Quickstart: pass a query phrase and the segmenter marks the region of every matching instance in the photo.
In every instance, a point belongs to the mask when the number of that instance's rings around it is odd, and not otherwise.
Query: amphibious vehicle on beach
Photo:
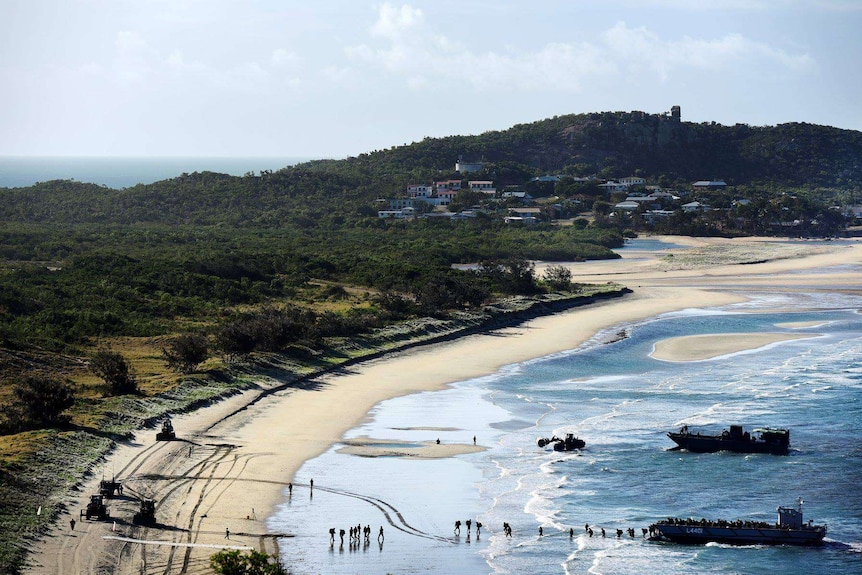
[[[778,507],[778,522],[774,524],[758,521],[739,520],[733,521],[718,520],[669,518],[650,525],[649,529],[651,541],[667,541],[688,544],[702,544],[713,542],[740,545],[816,545],[821,544],[827,532],[827,525],[813,525],[811,520],[807,523],[803,523],[802,502],[801,498],[796,507]]]
[[[569,451],[584,448],[586,443],[569,432],[564,439],[554,436],[550,438],[540,438],[536,441],[539,447],[544,447],[552,444],[554,451]]]
[[[170,418],[166,418],[163,422],[161,431],[157,433],[156,438],[157,441],[172,441],[176,439],[176,436]]]
[[[756,429],[751,433],[744,431],[742,425],[731,425],[729,430],[724,430],[720,435],[704,435],[690,432],[687,426],[683,426],[679,432],[670,432],[666,435],[678,445],[670,450],[684,449],[691,452],[702,453],[711,453],[721,451],[728,451],[742,453],[766,453],[778,455],[787,455],[790,445],[790,432],[786,429],[780,429],[766,428]]]

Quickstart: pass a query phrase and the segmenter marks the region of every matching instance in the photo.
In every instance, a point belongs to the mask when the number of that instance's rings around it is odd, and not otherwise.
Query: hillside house
[[[411,184],[413,185],[408,185],[407,189],[408,195],[412,198],[429,198],[433,196],[435,191],[433,186],[428,184]]]
[[[496,195],[496,187],[495,189],[492,181],[469,181],[468,184],[471,191],[491,195]]]
[[[436,205],[448,206],[452,203],[459,192],[459,190],[443,189],[437,191],[437,201]]]
[[[700,180],[702,181],[697,181],[692,184],[692,189],[699,191],[704,191],[721,190],[725,189],[727,185],[724,181],[720,180]]]
[[[640,202],[630,200],[626,200],[615,204],[614,209],[617,210],[629,212],[636,211],[640,208]]]
[[[606,192],[619,192],[627,190],[628,186],[618,182],[611,180],[597,186]]]
[[[624,185],[628,187],[635,186],[644,186],[646,181],[644,178],[640,177],[631,176],[627,177],[620,178],[619,183]]]
[[[666,220],[673,216],[675,212],[671,210],[649,210],[643,214],[643,218],[645,222],[649,224],[653,224],[657,222],[662,220]]]
[[[405,207],[399,210],[378,210],[378,219],[403,219],[415,217],[416,212],[415,208],[409,207]]]
[[[508,190],[502,192],[501,197],[505,199],[513,198],[519,200],[526,201],[532,199],[532,196],[526,192],[522,190]]]
[[[388,210],[401,210],[404,208],[415,208],[417,199],[412,198],[394,198],[386,201],[388,204]]]
[[[444,181],[436,181],[434,184],[435,188],[438,193],[441,191],[460,191],[462,186],[462,180],[446,180]]]
[[[508,224],[513,223],[533,224],[538,222],[541,215],[541,209],[537,207],[522,207],[520,208],[510,208],[508,211],[509,215],[504,218],[504,222]]]
[[[688,203],[681,206],[682,210],[687,213],[700,212],[710,211],[710,206],[697,201],[692,202]]]
[[[455,171],[460,173],[481,172],[484,168],[484,162],[467,162],[459,158],[456,162],[455,167]]]

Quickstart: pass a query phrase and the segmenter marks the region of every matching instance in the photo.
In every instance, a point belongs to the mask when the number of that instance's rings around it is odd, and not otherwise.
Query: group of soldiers
[[[461,520],[456,520],[454,530],[455,535],[460,535]],[[469,537],[472,525],[472,519],[466,519],[465,524],[468,536]],[[481,528],[483,524],[477,520],[476,523],[476,532],[477,538],[480,534]]]
[[[642,538],[645,538],[648,533],[651,537],[653,534],[653,528],[641,528]],[[593,529],[589,524],[585,524],[584,529],[590,538],[595,534]],[[625,532],[632,538],[634,538],[636,533],[635,528],[628,528]],[[621,538],[624,532],[622,529],[616,529],[616,538]],[[606,538],[606,531],[604,528],[600,528],[601,537]],[[569,534],[570,539],[574,537],[574,529],[570,527]],[[543,536],[543,531],[542,527],[539,527],[539,535]]]
[[[369,524],[364,527],[360,524],[349,528],[349,541],[350,545],[358,544],[364,540],[365,545],[369,544],[372,530]],[[616,528],[616,538],[620,539],[625,532],[633,539],[636,535],[636,531],[633,527],[625,530]],[[508,522],[503,522],[503,534],[507,537],[512,537],[512,528]],[[334,546],[336,534],[336,528],[329,528],[330,544]],[[456,520],[454,526],[454,532],[456,536],[460,535],[462,521]],[[584,531],[592,538],[595,530],[588,524],[584,524]],[[469,518],[464,523],[469,537],[473,523]],[[384,538],[383,527],[381,526],[378,533],[378,543],[382,545]],[[340,540],[340,545],[343,546],[346,530],[340,529],[338,533]],[[479,536],[483,524],[477,520],[475,523],[477,539]],[[643,538],[648,534],[652,537],[653,529],[641,528]],[[607,534],[605,528],[599,527],[601,537],[605,538]],[[569,528],[569,538],[574,538],[574,529]],[[540,525],[538,530],[539,536],[544,536],[543,529]]]
[[[366,545],[370,543],[371,529],[370,524],[363,527],[359,523],[357,526],[349,528],[349,541],[350,545],[359,544],[363,539]],[[330,536],[330,544],[334,546],[336,532],[336,528],[330,528],[329,532]],[[378,543],[382,545],[384,538],[383,526],[381,526],[378,533]],[[345,529],[340,529],[338,533],[340,538],[340,545],[343,546],[345,533]]]

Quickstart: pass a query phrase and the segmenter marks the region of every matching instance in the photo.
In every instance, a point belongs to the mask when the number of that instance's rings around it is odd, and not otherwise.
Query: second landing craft
[[[711,453],[721,451],[727,451],[743,453],[765,453],[779,455],[787,455],[790,445],[790,432],[786,429],[780,429],[766,428],[756,429],[751,433],[744,431],[741,425],[731,425],[729,430],[724,430],[720,435],[706,435],[690,432],[687,426],[683,426],[679,432],[670,432],[666,435],[678,445],[671,450],[684,449],[691,452],[702,453]]]

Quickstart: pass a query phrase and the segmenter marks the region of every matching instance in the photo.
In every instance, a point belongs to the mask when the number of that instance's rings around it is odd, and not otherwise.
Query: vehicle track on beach
[[[452,538],[427,533],[416,528],[408,523],[401,512],[391,504],[381,499],[357,493],[329,488],[316,486],[316,489],[334,494],[361,500],[378,509],[383,515],[390,526],[409,535],[415,536],[432,540],[454,543]],[[397,520],[393,519],[393,515]]]
[[[313,489],[336,495],[360,500],[379,510],[390,526],[406,534],[437,541],[454,542],[451,537],[437,535],[426,532],[412,526],[405,518],[401,511],[387,501],[371,496],[344,490],[326,487],[316,484]],[[249,479],[240,476],[228,477],[217,477],[199,475],[171,476],[160,476],[160,479],[171,482],[196,481],[200,480],[237,483],[247,482],[252,483],[263,483],[287,487],[289,482],[271,480]],[[294,486],[307,486],[309,484],[293,483]],[[237,536],[251,534],[236,532]],[[200,530],[200,525],[196,531]]]

